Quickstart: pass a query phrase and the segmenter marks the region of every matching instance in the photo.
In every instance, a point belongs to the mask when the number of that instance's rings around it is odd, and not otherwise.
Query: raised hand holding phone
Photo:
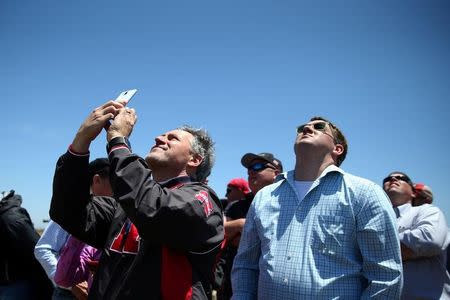
[[[126,106],[134,95],[136,94],[137,90],[138,89],[129,89],[131,90],[126,90],[120,93],[118,97],[114,100],[118,102],[119,102],[123,105]],[[111,124],[111,122],[109,121],[105,124],[104,129],[107,130]]]

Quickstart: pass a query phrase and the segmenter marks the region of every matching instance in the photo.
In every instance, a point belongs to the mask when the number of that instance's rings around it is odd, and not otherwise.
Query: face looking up
[[[160,135],[155,138],[155,144],[151,149],[146,158],[146,161],[150,168],[150,169],[155,170],[168,167],[176,169],[180,169],[186,168],[187,163],[192,159],[191,143],[193,138],[192,134],[182,130],[176,129]]]
[[[258,159],[254,159],[250,165],[247,169],[248,171],[248,179],[249,187],[254,194],[264,187],[274,182],[275,177],[279,174],[279,170],[272,164],[271,164],[266,161]]]
[[[383,189],[388,195],[394,207],[407,203],[412,201],[413,197],[413,190],[409,178],[401,174],[397,173],[393,173],[386,177],[383,181]]]

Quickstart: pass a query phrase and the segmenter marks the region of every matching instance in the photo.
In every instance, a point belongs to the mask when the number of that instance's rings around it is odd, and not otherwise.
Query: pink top
[[[66,244],[62,250],[57,266],[54,281],[60,286],[69,288],[84,281],[88,281],[88,288],[91,287],[93,274],[89,268],[89,264],[95,264],[100,259],[101,251],[82,242],[71,235]]]

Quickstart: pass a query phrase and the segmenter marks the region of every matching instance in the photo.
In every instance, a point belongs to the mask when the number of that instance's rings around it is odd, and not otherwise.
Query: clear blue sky
[[[286,169],[294,168],[293,144],[296,126],[307,121],[312,116],[321,115],[335,122],[343,131],[349,142],[349,154],[342,166],[344,170],[379,183],[392,170],[406,171],[414,181],[428,183],[434,191],[436,203],[450,219],[449,159],[450,67],[450,1],[214,1],[28,1],[2,0],[0,5],[0,82],[2,97],[0,160],[0,191],[14,189],[21,195],[37,227],[43,227],[42,219],[47,218],[56,159],[66,150],[79,126],[91,110],[128,88],[138,88],[138,93],[129,105],[137,110],[139,119],[131,138],[134,151],[141,156],[146,156],[156,135],[184,124],[206,128],[216,141],[217,159],[209,184],[223,197],[226,184],[233,177],[246,177],[246,171],[240,164],[240,157],[247,152],[272,152],[282,160]],[[105,136],[101,135],[92,146],[91,157],[105,156]]]

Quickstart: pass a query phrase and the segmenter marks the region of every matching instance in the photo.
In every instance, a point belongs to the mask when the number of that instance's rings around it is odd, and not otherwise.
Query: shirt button
[[[286,285],[288,283],[288,279],[286,278],[285,277],[283,281]]]
[[[291,258],[291,256],[289,254],[287,257],[287,260],[290,260]]]

